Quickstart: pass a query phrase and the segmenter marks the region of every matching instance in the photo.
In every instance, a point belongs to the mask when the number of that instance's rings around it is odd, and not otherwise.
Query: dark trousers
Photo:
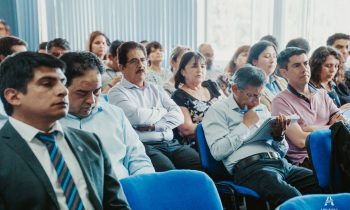
[[[158,172],[176,169],[186,169],[201,170],[199,155],[194,149],[186,145],[179,144],[178,140],[175,139],[171,141],[154,142],[150,143],[144,143],[146,153],[150,158],[155,169]]]
[[[312,171],[303,167],[299,167],[288,163],[286,159],[260,159],[246,166],[234,167],[233,174],[235,183],[252,189],[258,193],[263,199],[269,202],[270,206],[273,209],[290,198],[304,194],[322,193],[316,182]]]

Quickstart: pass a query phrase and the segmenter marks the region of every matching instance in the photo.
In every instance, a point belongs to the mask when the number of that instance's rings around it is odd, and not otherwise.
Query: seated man
[[[46,48],[47,53],[56,57],[59,57],[68,52],[70,52],[70,45],[68,41],[62,38],[58,38],[51,40],[47,43]]]
[[[9,116],[9,120],[0,131],[0,190],[0,209],[16,210],[21,209],[36,209],[40,210],[55,209],[129,209],[122,189],[111,167],[111,163],[98,137],[94,134],[70,128],[62,127],[58,120],[66,115],[68,110],[68,91],[64,85],[65,79],[63,72],[64,63],[50,55],[33,52],[22,52],[6,59],[0,66],[0,87],[1,99],[4,105],[6,112]]]
[[[103,71],[103,65],[99,58],[94,54],[89,52],[71,52],[63,55],[60,59],[66,63],[66,69],[65,74],[67,78],[66,85],[69,91],[69,114],[59,121],[64,125],[96,133],[100,138],[108,153],[112,163],[112,168],[119,179],[135,174],[152,173],[154,169],[149,158],[145,153],[145,149],[137,134],[130,124],[124,113],[120,108],[102,101],[98,102],[99,96],[101,92],[101,74]]]
[[[108,96],[111,103],[122,108],[131,123],[139,135],[140,139],[144,143],[147,155],[150,157],[156,171],[164,171],[174,169],[200,169],[199,155],[196,151],[188,146],[184,146],[179,144],[178,140],[174,139],[172,130],[184,122],[184,118],[180,109],[172,99],[168,95],[166,92],[159,89],[155,85],[145,82],[147,61],[146,56],[146,52],[144,46],[135,42],[124,42],[118,49],[119,68],[123,74],[124,78],[119,84],[110,89]]]
[[[0,63],[8,56],[14,53],[20,52],[27,51],[27,43],[24,41],[16,37],[10,36],[6,36],[8,37],[4,37],[0,38]],[[4,125],[8,118],[7,114],[6,114],[2,103],[0,100],[0,129]],[[1,19],[0,22],[1,24]]]
[[[266,79],[265,73],[258,68],[249,65],[238,70],[233,77],[232,94],[226,99],[219,101],[210,107],[205,116],[202,122],[207,142],[210,149],[211,153],[216,160],[223,162],[229,173],[233,175],[235,183],[252,189],[258,193],[263,199],[268,201],[272,209],[292,197],[308,193],[318,193],[320,191],[315,181],[311,170],[305,168],[294,166],[287,162],[284,156],[288,148],[287,142],[284,138],[284,131],[289,122],[283,114],[277,117],[276,123],[272,124],[272,133],[273,139],[266,140],[250,141],[251,135],[261,126],[262,122],[270,116],[266,106],[260,103],[261,93],[264,87]]]
[[[292,164],[304,166],[310,168],[311,166],[307,156],[307,151],[305,145],[306,138],[312,131],[327,128],[335,122],[344,119],[342,115],[338,112],[339,110],[328,95],[326,91],[316,89],[309,85],[310,75],[310,69],[306,52],[302,49],[293,47],[289,47],[281,52],[278,57],[278,63],[283,76],[288,79],[288,88],[275,97],[272,104],[272,114],[275,115],[282,114],[289,115],[296,114],[301,118],[295,123],[286,129],[286,135],[289,146],[287,157]]]

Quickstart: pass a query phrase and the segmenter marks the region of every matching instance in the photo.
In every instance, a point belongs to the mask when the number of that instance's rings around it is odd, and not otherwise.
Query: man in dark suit
[[[23,52],[7,58],[0,66],[0,94],[6,113],[10,116],[8,121],[0,131],[0,209],[37,209],[41,210],[60,209],[129,209],[123,192],[112,170],[110,161],[97,136],[93,134],[70,128],[61,127],[58,120],[66,115],[68,111],[68,91],[65,86],[65,77],[63,73],[64,65],[61,61],[49,55],[30,52]]]

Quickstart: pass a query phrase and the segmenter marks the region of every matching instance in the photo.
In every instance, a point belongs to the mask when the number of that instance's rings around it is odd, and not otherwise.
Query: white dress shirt
[[[68,208],[62,187],[58,181],[58,176],[53,164],[50,158],[48,150],[45,144],[43,143],[35,137],[39,132],[46,133],[31,126],[13,118],[9,116],[9,121],[14,128],[27,143],[40,163],[47,175],[50,181],[57,198],[58,203],[61,210],[68,210]],[[81,199],[86,210],[94,209],[89,199],[87,185],[80,166],[76,158],[70,148],[63,135],[63,130],[58,121],[53,128],[50,132],[58,131],[56,138],[56,144],[59,149],[60,150],[74,181]]]
[[[173,139],[173,133],[172,129],[178,126],[184,122],[184,117],[179,106],[172,100],[166,92],[157,86],[150,83],[144,82],[145,86],[141,88],[131,83],[123,78],[122,82],[110,89],[108,94],[109,102],[122,108],[132,125],[155,125],[155,131],[141,132],[137,131],[140,137],[141,141],[145,142],[166,140],[168,141]]]

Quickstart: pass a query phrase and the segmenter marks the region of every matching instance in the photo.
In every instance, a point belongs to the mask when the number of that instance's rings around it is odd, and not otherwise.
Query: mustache
[[[140,69],[135,72],[137,73],[145,73],[145,69]]]

